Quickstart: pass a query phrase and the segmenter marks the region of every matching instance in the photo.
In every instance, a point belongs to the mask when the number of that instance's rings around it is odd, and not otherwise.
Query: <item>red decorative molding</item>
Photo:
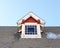
[[[37,20],[32,17],[27,18],[29,19],[23,20],[22,19],[22,24],[27,23],[27,22],[30,23],[36,23],[40,24],[40,20]]]

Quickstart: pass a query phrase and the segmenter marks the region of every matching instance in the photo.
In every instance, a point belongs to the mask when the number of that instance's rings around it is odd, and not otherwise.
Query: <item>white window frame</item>
[[[21,38],[41,38],[41,31],[40,33],[41,29],[40,31],[40,25],[36,23],[24,23],[26,24],[22,24],[22,31]],[[25,25],[36,25],[37,27],[37,34],[35,35],[26,35],[25,32]]]
[[[33,35],[37,34],[37,26],[35,25],[25,25],[25,34],[28,35]],[[28,32],[28,28],[34,28],[34,32],[30,32],[32,33]]]

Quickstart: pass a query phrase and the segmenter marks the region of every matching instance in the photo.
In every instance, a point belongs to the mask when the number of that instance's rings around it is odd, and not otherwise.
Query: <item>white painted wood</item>
[[[40,26],[39,24],[35,23],[24,23],[26,24],[22,24],[22,33],[21,38],[41,38]],[[25,32],[25,25],[36,25],[37,27],[37,35],[26,35]]]

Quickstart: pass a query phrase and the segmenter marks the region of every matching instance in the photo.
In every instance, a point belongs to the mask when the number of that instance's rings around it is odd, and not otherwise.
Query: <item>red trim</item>
[[[36,23],[40,24],[40,20],[37,20],[30,16],[28,19],[24,20],[22,20],[22,24],[29,22],[32,23]]]

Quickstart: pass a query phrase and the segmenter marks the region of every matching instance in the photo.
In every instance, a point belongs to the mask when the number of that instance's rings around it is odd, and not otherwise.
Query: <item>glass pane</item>
[[[35,25],[26,25],[25,28],[25,34],[37,34],[37,26]]]
[[[34,26],[33,28],[29,27],[28,28],[28,32],[34,32]]]

